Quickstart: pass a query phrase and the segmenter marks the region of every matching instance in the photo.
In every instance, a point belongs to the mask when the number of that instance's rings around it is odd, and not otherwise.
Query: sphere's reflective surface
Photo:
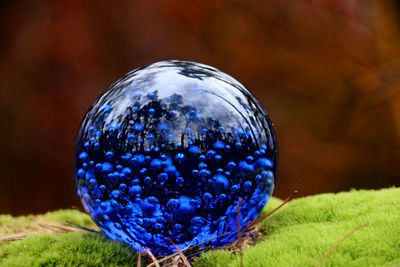
[[[192,246],[214,238],[208,245],[218,246],[233,241],[237,236],[237,208],[239,197],[243,199],[240,211],[241,227],[246,227],[255,219],[266,204],[274,188],[277,162],[277,146],[272,124],[263,108],[250,92],[234,79],[218,70],[202,64],[178,61],[165,61],[132,71],[112,85],[96,101],[85,116],[78,133],[76,147],[76,176],[79,195],[85,208],[104,233],[111,238],[127,243],[136,249],[150,248],[154,254],[167,254],[176,251],[168,238],[182,249],[193,241]],[[216,238],[225,233],[231,233]]]

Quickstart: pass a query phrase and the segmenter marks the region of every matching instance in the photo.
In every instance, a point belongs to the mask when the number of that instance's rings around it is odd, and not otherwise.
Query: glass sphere
[[[93,104],[84,118],[77,135],[75,158],[75,172],[78,192],[84,207],[102,231],[110,238],[124,242],[138,250],[149,248],[154,254],[163,255],[176,252],[173,242],[181,249],[191,244],[211,245],[217,247],[234,241],[237,237],[238,226],[236,208],[241,197],[240,222],[242,230],[255,219],[267,203],[275,186],[278,155],[277,144],[272,124],[266,112],[254,96],[242,85],[232,77],[212,67],[194,62],[174,61],[163,61],[130,72],[110,86]]]

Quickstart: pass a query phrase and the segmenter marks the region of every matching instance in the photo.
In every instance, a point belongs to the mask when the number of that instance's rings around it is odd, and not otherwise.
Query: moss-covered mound
[[[322,266],[400,266],[400,188],[376,190],[364,190],[335,194],[326,194],[295,199],[258,225],[266,232],[255,246],[242,250],[244,266],[313,266],[339,241],[354,228],[364,223],[369,224],[359,229],[346,239],[331,252],[322,263]],[[38,222],[43,224],[62,225],[68,220],[87,227],[96,228],[87,215],[73,210],[49,212],[44,215],[13,218],[7,215],[0,216],[0,238],[16,234],[25,233],[27,238],[17,241],[0,243],[0,266],[39,266],[70,265],[77,266],[136,266],[137,258],[132,250],[124,244],[110,241],[100,234],[85,232],[57,233],[39,226]],[[193,266],[240,266],[240,254],[232,255],[230,251],[222,250],[214,250],[204,254],[193,262]],[[273,199],[267,206],[265,213],[279,204],[279,200]]]

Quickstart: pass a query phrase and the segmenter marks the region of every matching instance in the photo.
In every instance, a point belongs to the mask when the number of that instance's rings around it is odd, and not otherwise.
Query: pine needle
[[[38,224],[39,226],[44,228],[47,229],[57,232],[73,232],[82,231],[84,230],[74,227],[58,225],[54,225],[41,223],[39,222]]]
[[[361,224],[356,227],[349,232],[340,240],[324,254],[322,258],[319,260],[315,266],[316,267],[320,266],[325,259],[342,243],[347,239],[355,232],[361,228],[368,225],[368,223],[365,223]]]
[[[186,253],[187,250],[187,254],[186,257],[190,257],[190,256],[202,253],[212,249],[214,248],[206,247],[202,249],[198,249],[200,246],[212,241],[213,240],[229,234],[232,232],[228,232],[212,238],[202,243],[191,246],[191,243],[196,239],[194,238],[191,242],[186,248],[182,249],[183,250],[181,251]],[[171,254],[160,259],[159,260],[160,264],[161,263],[174,257],[178,255],[178,252]],[[148,264],[147,267],[151,267],[155,265],[154,261],[153,263]],[[164,266],[168,266],[170,265],[166,265]]]
[[[137,267],[141,267],[141,251],[139,251],[138,254],[138,258]]]
[[[26,235],[22,234],[17,234],[19,235],[14,235],[1,238],[0,239],[0,243],[12,241],[16,241],[18,240],[25,239],[26,237]]]
[[[243,199],[240,196],[239,201],[236,209],[237,217],[237,221],[238,239],[238,247],[240,255],[240,266],[243,267],[243,255],[241,247],[242,243],[241,228],[240,211],[241,206],[242,202]]]
[[[244,231],[246,231],[253,227],[255,225],[271,215],[283,206],[288,202],[293,199],[298,192],[296,189],[290,196],[279,205],[268,213],[261,217],[255,220],[247,227],[246,227]]]
[[[156,258],[150,250],[144,247],[143,248],[145,251],[149,256],[152,260],[153,262],[156,267],[160,267],[159,261]],[[147,267],[150,266],[149,264]]]
[[[180,247],[176,246],[174,242],[169,238],[168,238],[169,240],[174,246],[176,248],[179,255],[186,267],[191,267],[191,266],[186,257],[183,253],[179,248]]]
[[[101,232],[90,228],[85,227],[75,223],[68,220],[66,220],[66,223],[70,224],[77,228],[88,231],[96,233],[100,233]]]

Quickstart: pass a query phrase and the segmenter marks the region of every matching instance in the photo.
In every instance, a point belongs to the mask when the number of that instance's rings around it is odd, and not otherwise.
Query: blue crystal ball
[[[239,215],[241,228],[248,226],[260,213],[268,201],[275,186],[278,155],[277,144],[272,124],[266,112],[256,98],[240,83],[228,75],[212,67],[198,63],[181,61],[163,61],[130,72],[110,86],[93,104],[83,119],[77,137],[75,152],[75,171],[78,193],[86,210],[102,231],[109,237],[126,243],[139,251],[148,248],[154,253],[160,255],[176,252],[172,242],[182,249],[189,245],[211,246],[216,247],[232,242],[238,237],[237,208],[240,198],[242,199]]]

